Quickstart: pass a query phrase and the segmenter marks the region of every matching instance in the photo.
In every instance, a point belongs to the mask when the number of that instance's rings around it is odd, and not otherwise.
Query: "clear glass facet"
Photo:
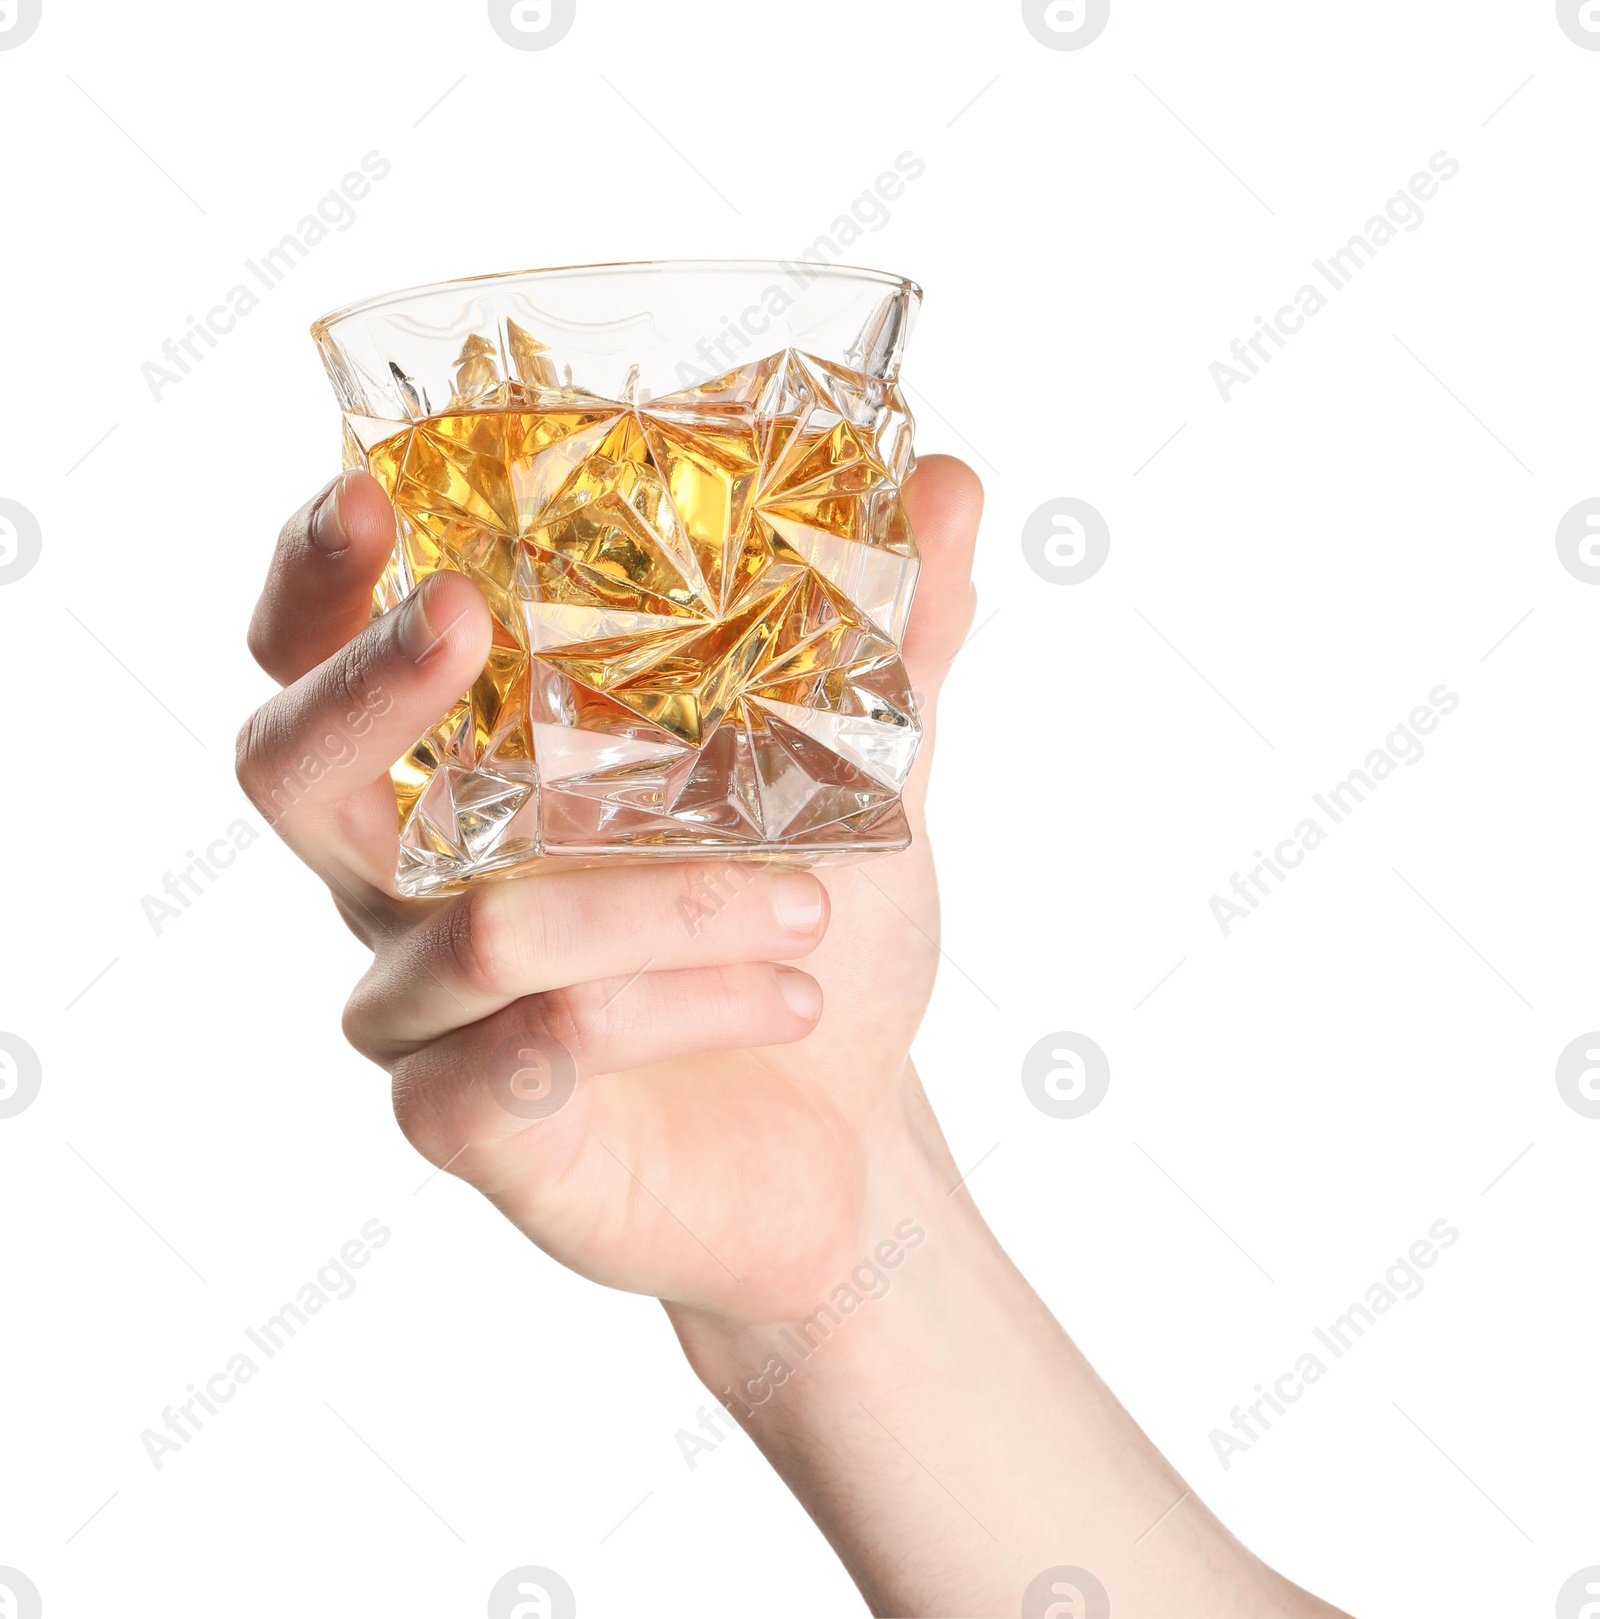
[[[375,611],[391,609],[429,572],[448,567],[475,580],[495,615],[494,648],[474,688],[395,765],[402,893],[431,894],[552,858],[767,857],[809,862],[904,848],[911,838],[899,798],[921,735],[899,650],[919,567],[900,492],[913,465],[912,422],[898,387],[900,362],[921,295],[912,282],[875,272],[806,263],[606,265],[478,278],[382,297],[324,318],[313,329],[345,415],[345,465],[369,468],[397,506],[396,550],[375,595]]]

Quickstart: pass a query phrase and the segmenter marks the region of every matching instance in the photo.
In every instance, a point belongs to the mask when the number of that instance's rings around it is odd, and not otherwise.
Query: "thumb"
[[[984,502],[983,486],[976,473],[961,460],[941,455],[922,458],[904,491],[907,514],[922,557],[922,570],[903,646],[903,656],[911,684],[926,719],[930,717],[939,687],[971,628],[977,598],[970,577],[975,543]]]

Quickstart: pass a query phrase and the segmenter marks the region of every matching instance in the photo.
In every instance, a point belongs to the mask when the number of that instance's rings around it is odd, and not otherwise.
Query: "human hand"
[[[927,734],[905,798],[915,840],[906,852],[816,874],[706,861],[547,871],[424,902],[399,899],[393,884],[398,832],[388,769],[472,683],[489,648],[490,613],[474,586],[460,574],[433,574],[403,607],[368,625],[370,593],[393,544],[393,513],[378,483],[349,472],[285,525],[250,635],[257,661],[287,688],[251,717],[239,739],[240,783],[298,854],[327,882],[346,921],[375,953],[344,1020],[352,1043],[391,1073],[397,1120],[419,1152],[480,1189],[543,1249],[584,1276],[741,1323],[802,1314],[905,1210],[876,1206],[905,1159],[943,1155],[906,1055],[931,991],[938,954],[938,904],[923,815],[938,687],[972,620],[970,563],[983,496],[975,473],[950,457],[927,457],[907,485],[906,501],[925,564],[903,652]],[[555,1111],[518,1106],[512,1083],[536,1052],[576,1065],[570,1094]],[[327,736],[338,736],[341,769],[318,768]]]

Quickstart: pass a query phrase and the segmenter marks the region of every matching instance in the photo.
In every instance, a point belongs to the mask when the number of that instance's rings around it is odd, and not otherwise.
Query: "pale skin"
[[[541,1249],[586,1278],[661,1299],[694,1372],[731,1409],[822,1531],[877,1616],[1015,1616],[1036,1577],[1057,1565],[1089,1570],[1109,1592],[1116,1619],[1337,1619],[1339,1612],[1277,1574],[1225,1531],[1116,1401],[989,1232],[952,1159],[908,1055],[934,986],[940,914],[924,813],[941,683],[972,622],[971,560],[983,498],[976,475],[950,457],[924,457],[905,494],[925,561],[904,654],[928,733],[906,796],[915,841],[905,853],[813,873],[680,862],[548,872],[426,902],[396,897],[396,811],[386,770],[472,683],[489,648],[490,614],[473,584],[453,573],[428,579],[405,606],[368,625],[370,594],[392,544],[394,517],[380,486],[364,472],[345,473],[285,524],[249,639],[257,660],[284,688],[240,733],[239,780],[291,847],[326,881],[346,922],[374,953],[345,1014],[347,1038],[390,1073],[399,1127],[422,1155],[478,1188]],[[577,1082],[557,1111],[532,1119],[502,1103],[519,1051],[562,1049],[572,1055]],[[784,1336],[834,1298],[869,1257],[883,1281],[860,1275],[861,1306],[837,1315],[804,1355]],[[306,757],[339,760],[337,768],[305,771]],[[1078,1612],[1062,1590],[1057,1614]]]

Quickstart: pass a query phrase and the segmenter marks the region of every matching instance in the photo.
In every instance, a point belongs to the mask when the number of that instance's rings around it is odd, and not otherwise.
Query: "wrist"
[[[1000,1538],[1025,1528],[994,1476],[995,1435],[1029,1425],[1033,1401],[1050,1399],[1071,1346],[985,1226],[947,1155],[920,1144],[884,1164],[868,1201],[853,1264],[842,1266],[836,1284],[817,1288],[805,1308],[780,1321],[735,1322],[672,1305],[668,1311],[691,1365],[709,1391],[747,1433],[817,1522],[873,1608],[878,1613],[994,1613],[1051,1558],[1035,1558],[1031,1524],[1012,1551],[1002,1551]],[[882,1568],[881,1545],[887,1535],[898,1549],[893,1576]]]
[[[779,1427],[788,1431],[823,1418],[831,1403],[868,1401],[914,1358],[928,1372],[947,1355],[953,1359],[959,1328],[973,1316],[1034,1298],[985,1225],[937,1133],[929,1135],[912,1125],[879,1137],[867,1167],[865,1193],[853,1241],[788,1309],[765,1320],[736,1319],[701,1309],[668,1303],[667,1311],[692,1368],[705,1385],[765,1448]]]

